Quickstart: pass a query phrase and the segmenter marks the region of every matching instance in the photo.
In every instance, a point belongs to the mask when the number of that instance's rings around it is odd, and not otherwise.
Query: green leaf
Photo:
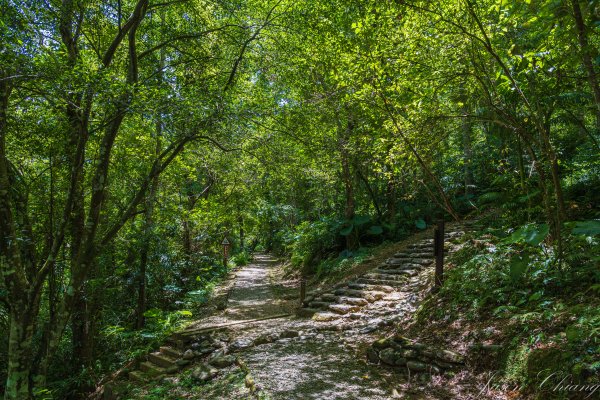
[[[419,219],[415,221],[415,226],[419,229],[425,229],[427,226],[426,222],[423,219]]]
[[[349,225],[349,226],[344,228],[340,231],[340,235],[344,236],[348,236],[352,231],[354,227],[353,225]]]
[[[522,227],[513,232],[508,238],[504,239],[504,243],[517,243],[524,242],[529,244],[535,246],[539,245],[547,236],[549,232],[549,226],[546,224],[542,224],[538,225],[534,224],[530,224]]]
[[[192,317],[193,315],[191,311],[187,310],[180,310],[179,309],[178,314],[185,317]]]
[[[161,310],[154,308],[155,309],[150,309],[145,312],[144,311],[144,316],[148,318],[156,318],[160,316],[161,314]]]
[[[581,336],[580,330],[576,325],[572,325],[568,327],[567,327],[565,331],[567,339],[570,342],[576,342]]]
[[[357,227],[363,225],[367,223],[371,220],[371,217],[369,216],[355,216],[352,220],[353,225],[356,225]]]
[[[509,273],[512,280],[516,282],[520,280],[523,276],[527,269],[529,262],[529,254],[523,255],[516,255],[511,258],[510,266],[510,271]]]
[[[529,297],[528,301],[530,301],[530,302],[539,300],[542,296],[543,295],[542,292],[539,291],[533,294]]]
[[[375,235],[379,235],[383,233],[383,229],[381,226],[373,225],[375,226],[371,226],[367,231],[368,234]]]
[[[590,220],[586,221],[581,221],[576,223],[575,227],[572,231],[573,234],[582,234],[588,236],[595,236],[600,234],[600,221],[596,220]]]

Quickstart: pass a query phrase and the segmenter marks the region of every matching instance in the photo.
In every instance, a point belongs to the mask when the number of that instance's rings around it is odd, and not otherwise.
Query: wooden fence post
[[[444,243],[445,235],[444,231],[445,227],[445,223],[443,219],[439,219],[437,225],[434,231],[434,253],[436,261],[434,284],[434,289],[439,289],[443,282],[443,274],[444,252]]]
[[[306,296],[306,280],[303,275],[302,279],[301,277],[300,286],[300,303],[302,307]]]

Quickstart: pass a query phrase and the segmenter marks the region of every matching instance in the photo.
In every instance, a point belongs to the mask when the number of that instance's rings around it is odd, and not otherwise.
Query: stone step
[[[309,308],[313,308],[318,309],[323,308],[327,308],[333,302],[317,301],[313,301],[309,303]]]
[[[166,368],[170,368],[171,367],[176,366],[175,361],[177,360],[174,358],[172,358],[164,354],[159,352],[154,352],[156,353],[152,353],[148,354],[148,361],[160,367]]]
[[[432,258],[434,257],[433,252],[434,251],[430,252],[414,251],[416,252],[404,252],[396,253],[392,259],[405,258]]]
[[[148,361],[140,363],[140,370],[150,376],[157,376],[165,373],[165,369],[154,364]]]
[[[167,346],[161,346],[159,349],[160,353],[164,354],[165,355],[174,359],[178,359],[182,357],[182,353],[171,347]]]
[[[329,310],[335,312],[333,313],[342,314],[347,314],[349,313],[358,311],[361,307],[357,305],[345,304],[333,304],[328,307]]]
[[[390,274],[382,273],[378,273],[374,271],[364,275],[362,276],[367,279],[377,280],[381,280],[404,281],[406,280],[407,276]]]
[[[186,341],[187,340],[182,339],[182,337],[178,335],[174,335],[166,339],[166,343],[170,345],[172,348],[177,349],[179,350],[184,348]]]
[[[147,377],[146,376],[143,372],[135,370],[134,371],[130,371],[128,374],[128,376],[130,380],[139,382],[143,383],[147,381]]]
[[[432,263],[433,262],[433,258],[421,258],[407,257],[403,257],[399,258],[395,257],[394,258],[406,263],[414,263],[424,265],[428,265]]]
[[[296,315],[299,317],[309,318],[313,317],[316,313],[320,312],[322,310],[310,308],[301,308],[296,311]]]
[[[414,243],[408,246],[407,248],[410,249],[429,249],[433,250],[433,244],[432,242],[428,242],[424,243],[420,242],[418,243]]]
[[[401,268],[395,269],[389,268],[391,269],[376,269],[372,271],[372,272],[376,274],[393,275],[398,275],[413,276],[417,274],[419,272],[416,270],[420,269],[420,266],[416,268]]]
[[[357,282],[362,284],[379,285],[385,285],[397,288],[405,285],[405,281],[399,281],[384,279],[372,279],[364,277],[362,277],[357,280]]]
[[[382,285],[360,283],[356,282],[352,282],[348,284],[349,289],[362,290],[368,290],[379,291],[389,293],[394,291],[394,288],[390,286]]]
[[[337,295],[330,293],[326,293],[320,296],[321,300],[321,301],[325,301],[333,303],[335,303],[339,301],[339,296],[335,296]]]
[[[348,297],[340,296],[339,299],[338,303],[341,304],[346,304],[362,306],[366,305],[369,303],[366,299],[358,297]]]
[[[381,299],[385,296],[385,292],[371,291],[366,291],[350,289],[339,289],[335,291],[335,295],[350,297],[358,297],[363,298],[370,302]]]
[[[402,258],[394,257],[393,258],[389,258],[382,264],[380,265],[401,265],[406,263],[406,257]]]
[[[322,322],[326,322],[334,320],[340,318],[340,314],[335,313],[331,312],[325,312],[321,311],[316,313],[311,318],[315,321]]]
[[[422,264],[412,263],[406,263],[402,264],[384,264],[378,267],[378,269],[383,270],[407,270],[420,269],[424,266]]]

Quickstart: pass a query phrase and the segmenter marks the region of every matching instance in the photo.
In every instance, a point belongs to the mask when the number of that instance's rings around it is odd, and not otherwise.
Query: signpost
[[[223,247],[223,256],[224,260],[223,262],[225,267],[227,267],[228,260],[229,254],[229,250],[231,246],[231,245],[227,238],[225,237],[222,243]]]
[[[435,290],[438,290],[441,286],[443,282],[443,274],[444,252],[444,241],[445,233],[444,235],[445,224],[444,220],[440,218],[434,231],[434,254],[436,262],[435,268],[434,287]]]

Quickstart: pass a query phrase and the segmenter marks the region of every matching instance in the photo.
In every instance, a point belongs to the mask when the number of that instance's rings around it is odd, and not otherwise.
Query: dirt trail
[[[277,260],[269,255],[258,254],[254,256],[254,261],[249,265],[240,270],[236,275],[236,283],[229,297],[225,314],[227,320],[231,321],[252,319],[266,317],[284,313],[285,310],[281,304],[275,297],[269,275],[270,270],[278,266]]]
[[[377,367],[367,363],[363,356],[357,354],[359,342],[351,339],[357,332],[348,331],[338,322],[321,323],[308,319],[291,317],[286,319],[269,321],[249,326],[236,326],[229,329],[230,342],[234,345],[241,340],[252,340],[273,336],[279,340],[241,350],[237,353],[247,365],[261,394],[270,399],[370,399],[377,400],[390,398],[392,388],[387,383]],[[238,272],[236,284],[231,293],[226,314],[230,320],[266,317],[280,313],[290,308],[290,302],[277,297],[274,288],[280,282],[269,282],[269,273],[280,266],[274,259],[266,255],[257,255],[253,263]],[[288,287],[288,291],[297,289]]]

